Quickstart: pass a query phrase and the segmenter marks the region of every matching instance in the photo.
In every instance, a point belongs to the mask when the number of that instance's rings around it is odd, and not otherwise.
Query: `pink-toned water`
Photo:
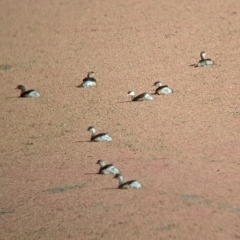
[[[0,65],[12,65],[11,70],[0,70],[1,138],[0,146],[1,158],[1,239],[147,239],[240,239],[240,86],[239,71],[240,6],[238,0],[222,1],[205,0],[201,1],[145,1],[127,0],[122,2],[77,0],[69,1],[15,1],[2,0],[0,4],[0,50],[1,54]],[[122,171],[125,180],[137,179],[144,187],[139,190],[117,190],[118,181],[110,176],[97,175],[98,167],[95,163],[99,158],[108,163],[112,163]],[[130,89],[138,93],[155,91],[150,85],[159,80],[173,88],[174,94],[167,96],[155,96],[152,102],[130,102],[127,93]],[[92,124],[98,132],[108,132],[114,141],[107,143],[89,143],[90,133],[85,130]],[[199,61],[199,53],[204,50],[217,63],[211,68],[194,68],[188,66]],[[42,96],[38,99],[18,99],[20,92],[14,89],[19,84],[25,85],[27,89],[35,88]],[[96,71],[97,87],[89,89],[76,88],[89,71]]]

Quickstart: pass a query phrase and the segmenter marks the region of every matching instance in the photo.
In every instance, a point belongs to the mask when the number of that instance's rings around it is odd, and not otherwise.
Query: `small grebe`
[[[135,92],[133,91],[129,91],[128,94],[132,99],[132,101],[148,101],[153,100],[153,98],[150,94],[146,92],[139,95],[135,97],[133,96],[135,96]]]
[[[202,51],[200,54],[201,61],[200,59],[198,63],[198,64],[193,65],[196,67],[203,67],[210,66],[214,64],[214,61],[210,60],[212,59],[206,58],[206,54],[207,55],[205,51]]]
[[[131,181],[124,182],[123,176],[121,174],[117,174],[113,177],[119,180],[119,184],[118,188],[123,189],[130,189],[137,188],[141,188],[141,184],[135,180],[131,180]]]
[[[117,174],[121,172],[115,167],[111,164],[109,164],[105,165],[104,161],[100,159],[101,160],[98,160],[96,164],[99,164],[100,166],[99,172],[97,173],[102,174]]]
[[[25,97],[36,98],[40,97],[40,94],[34,90],[32,89],[33,90],[28,90],[26,91],[25,87],[22,85],[18,85],[16,89],[20,89],[21,91],[20,97]]]
[[[89,72],[88,73],[87,77],[83,79],[83,81],[79,86],[79,87],[86,88],[94,86],[96,86],[96,79],[94,78],[95,74],[95,72],[91,72],[93,71]]]
[[[167,86],[169,85],[161,85],[163,84],[159,81],[156,82],[152,85],[158,88],[156,89],[154,94],[158,94],[159,95],[163,94],[165,95],[170,94],[174,91],[172,89]]]
[[[112,140],[112,138],[106,133],[95,134],[95,132],[96,132],[94,127],[90,126],[88,129],[88,131],[92,132],[91,141],[98,142],[107,142]]]

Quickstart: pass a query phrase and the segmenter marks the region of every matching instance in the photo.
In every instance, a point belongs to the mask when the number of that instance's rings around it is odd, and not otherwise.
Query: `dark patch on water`
[[[0,70],[4,71],[9,70],[13,67],[12,66],[7,64],[0,64]]]
[[[177,228],[177,226],[174,222],[173,224],[162,225],[162,226],[155,228],[155,230],[160,231],[171,231],[176,228]]]
[[[73,190],[78,188],[82,188],[83,187],[85,183],[83,182],[81,183],[79,183],[74,185],[64,186],[65,187],[52,188],[45,191],[45,192],[52,193],[50,194],[55,193],[61,193],[66,191]]]
[[[14,213],[12,211],[4,210],[0,210],[0,215],[4,215],[10,213]]]
[[[240,212],[240,208],[237,207],[237,206],[225,204],[223,203],[219,203],[209,199],[206,199],[202,197],[194,195],[180,194],[179,197],[183,200],[189,203],[203,205],[207,205],[216,207],[220,209],[223,209],[229,212],[236,213]]]

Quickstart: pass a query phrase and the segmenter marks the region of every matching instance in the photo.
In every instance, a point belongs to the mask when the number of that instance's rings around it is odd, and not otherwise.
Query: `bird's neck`
[[[123,184],[124,183],[123,178],[122,176],[118,178],[119,180],[119,186]]]
[[[24,86],[22,86],[21,89],[21,93],[25,93],[26,90]]]
[[[91,139],[94,139],[95,135],[95,132],[92,132]]]
[[[101,162],[99,163],[101,167],[104,167],[105,165],[105,163]]]

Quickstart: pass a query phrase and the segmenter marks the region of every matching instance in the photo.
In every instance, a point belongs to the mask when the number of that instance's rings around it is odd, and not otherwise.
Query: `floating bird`
[[[141,184],[135,180],[132,180],[124,183],[124,180],[122,175],[121,174],[117,174],[113,177],[119,180],[119,184],[118,188],[123,189],[141,188]]]
[[[96,131],[94,127],[90,126],[88,129],[88,131],[92,132],[91,141],[98,142],[107,142],[112,140],[112,138],[106,133],[95,134]]]
[[[79,87],[86,88],[94,86],[96,86],[96,79],[94,78],[95,74],[95,72],[91,71],[90,73],[89,71],[87,77],[83,79],[83,81],[79,86]]]
[[[109,164],[105,165],[104,161],[100,159],[101,160],[98,160],[96,164],[99,164],[100,166],[99,172],[97,173],[102,174],[117,174],[121,172],[115,167],[111,164]]]
[[[172,89],[167,86],[169,85],[161,85],[163,84],[159,81],[156,82],[152,85],[158,88],[156,89],[154,94],[158,94],[159,95],[163,94],[165,95],[170,94],[174,91]]]
[[[28,90],[26,91],[25,87],[22,85],[18,85],[16,89],[20,89],[21,91],[20,97],[23,97],[36,98],[40,97],[40,94],[34,90],[32,89],[33,90]]]
[[[129,91],[128,94],[132,99],[132,101],[148,101],[153,100],[153,98],[150,94],[146,92],[139,95],[135,97],[133,96],[135,96],[135,92],[133,91]]]
[[[200,58],[201,58],[197,64],[193,64],[189,66],[199,67],[203,67],[210,66],[214,64],[214,61],[210,60],[212,59],[206,58],[206,54],[207,55],[205,51],[202,51],[200,54]]]

